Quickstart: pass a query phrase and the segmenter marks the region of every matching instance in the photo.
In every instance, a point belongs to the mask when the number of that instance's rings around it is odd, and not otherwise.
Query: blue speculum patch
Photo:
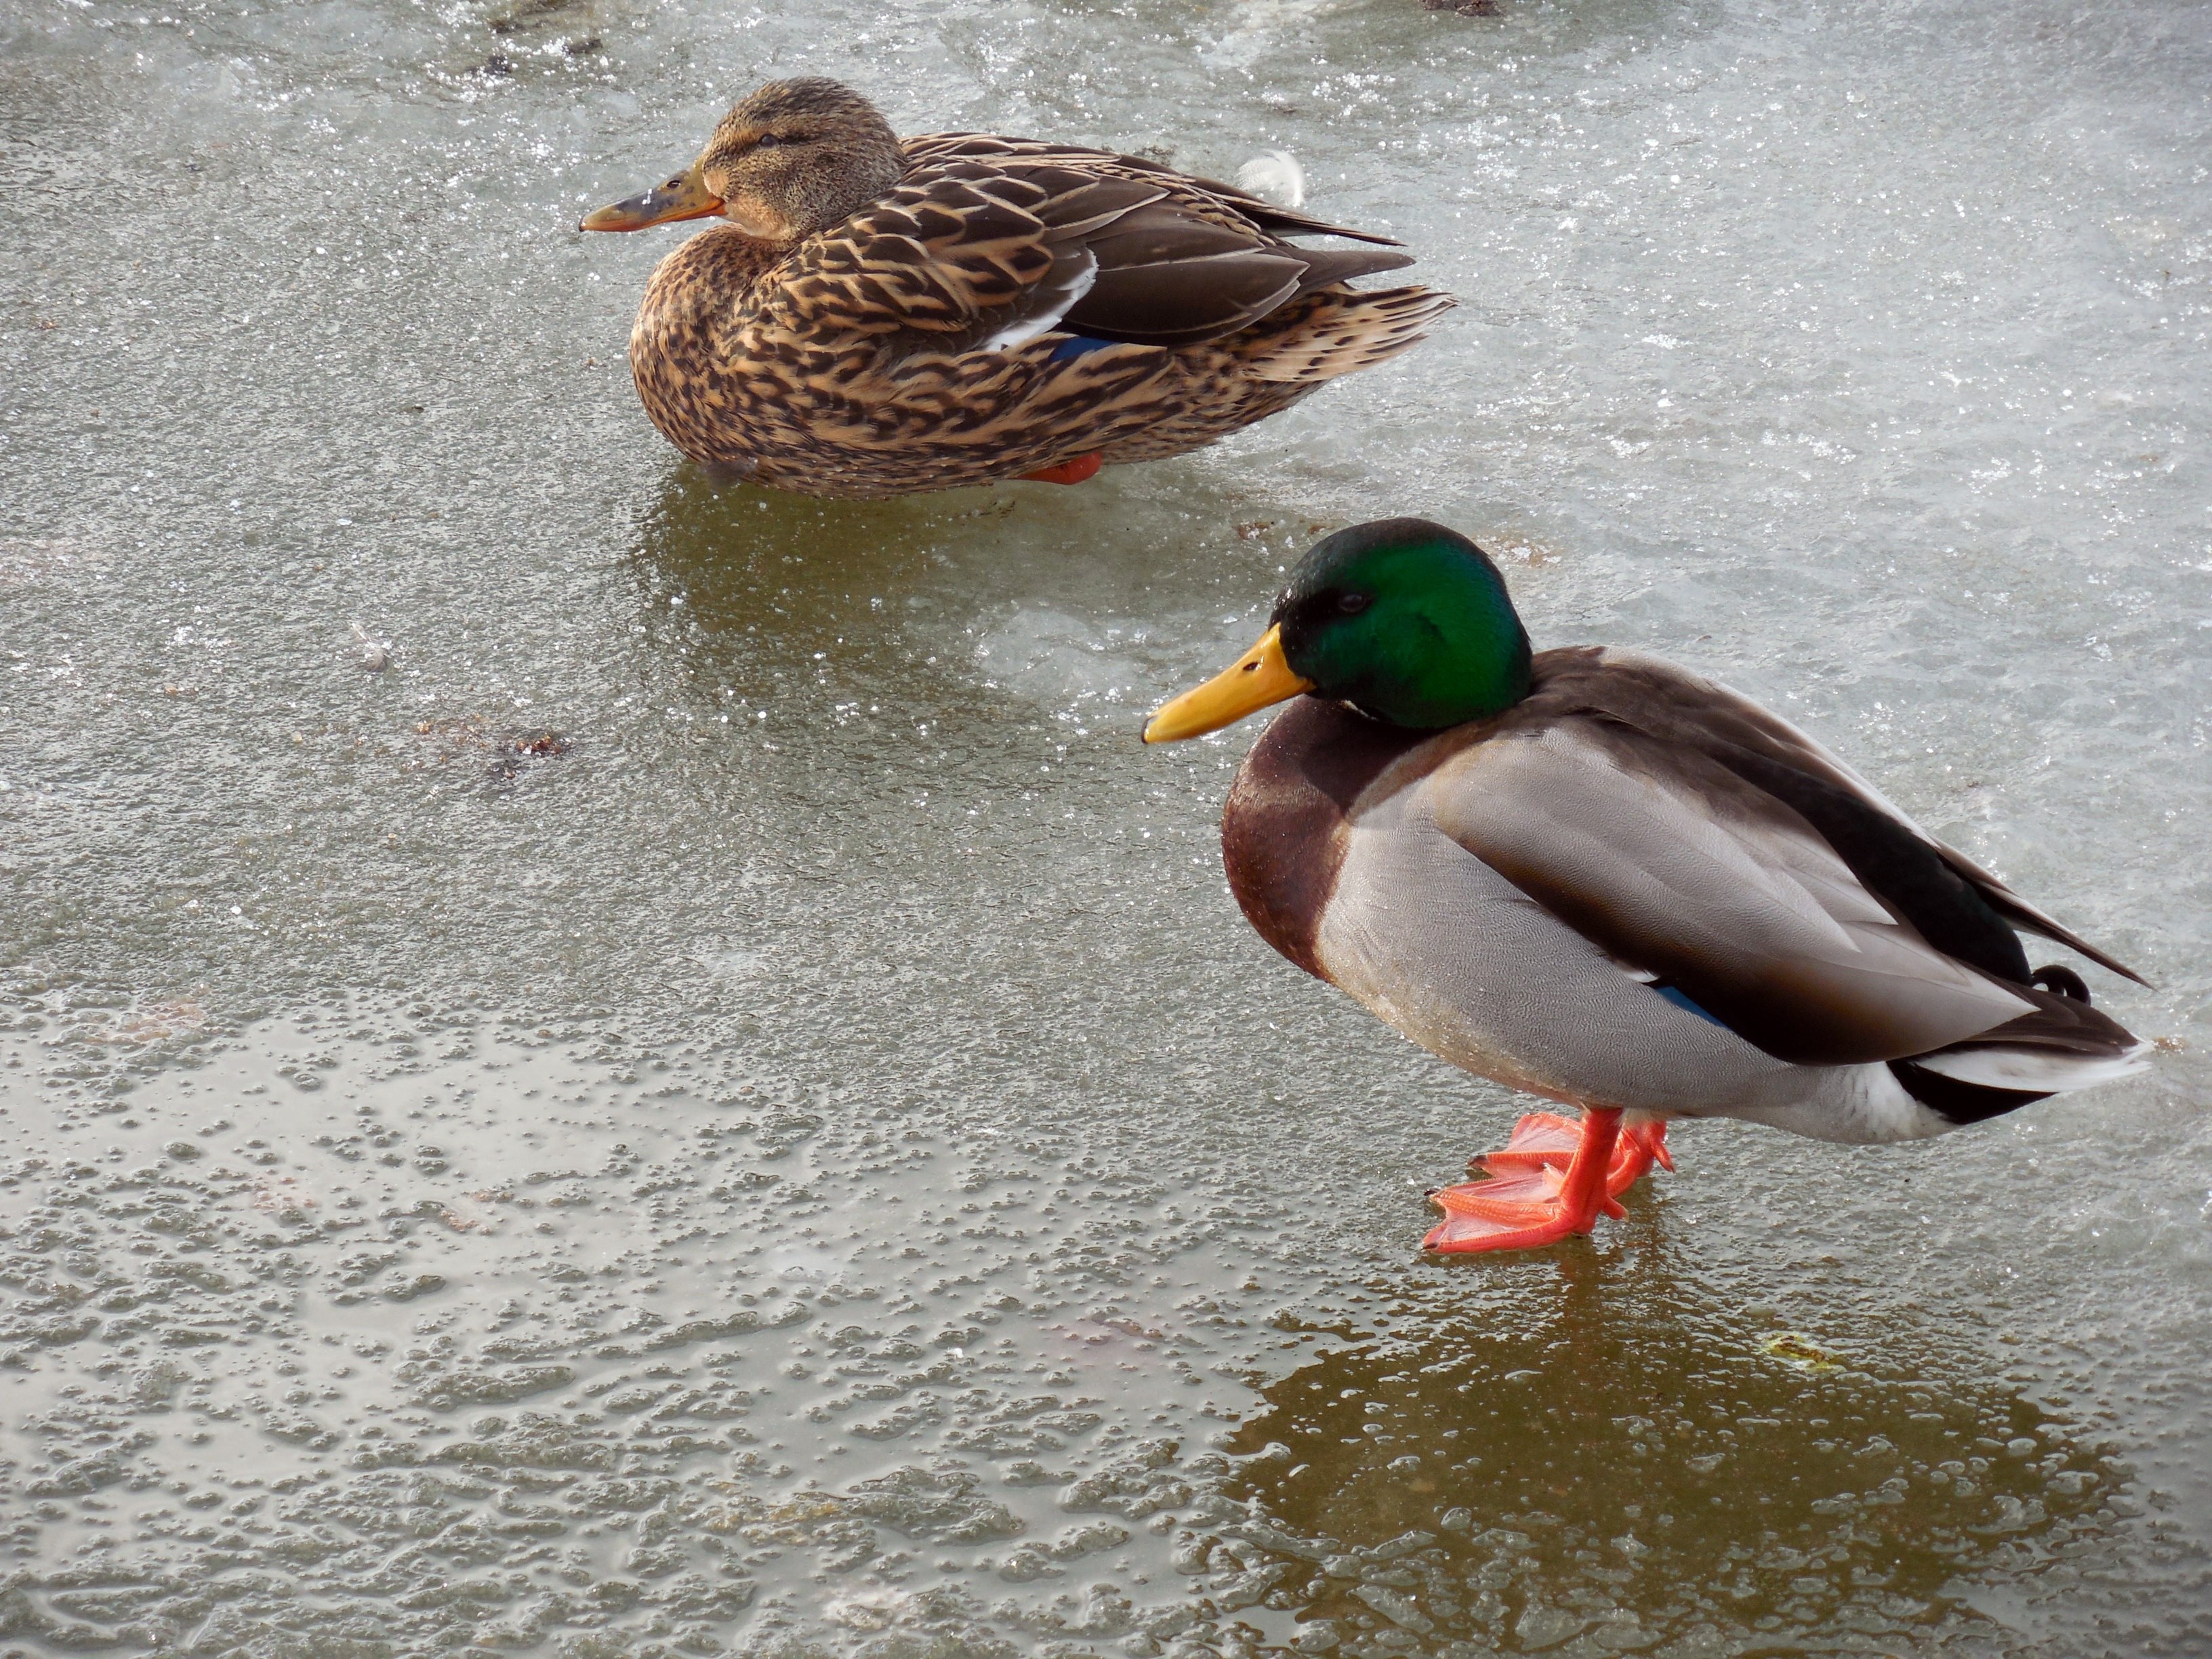
[[[1716,1025],[1727,1029],[1726,1023],[1698,1004],[1677,987],[1662,984],[1655,984],[1650,988],[1669,1002]]]
[[[1054,362],[1070,361],[1092,351],[1105,349],[1118,343],[1078,335],[1071,335],[1056,345],[1051,352],[1048,361]]]

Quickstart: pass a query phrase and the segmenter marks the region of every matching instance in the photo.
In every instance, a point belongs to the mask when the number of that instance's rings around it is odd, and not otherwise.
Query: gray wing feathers
[[[1764,1051],[1795,1064],[1840,1065],[1908,1057],[1975,1036],[2030,1012],[2034,1005],[1936,950],[1882,904],[1803,820],[1713,763],[1624,729],[1572,720],[1492,739],[1456,756],[1426,782],[1437,828],[1620,962],[1666,980]]]
[[[1613,696],[1601,690],[1590,712],[1611,714],[1615,702],[1632,702],[1632,718],[1695,745],[1717,739],[1765,756],[1854,794],[1934,849],[1951,869],[1978,890],[1994,910],[2019,927],[2051,939],[2128,979],[2147,984],[2142,976],[2060,924],[1957,850],[1936,840],[1850,764],[1797,727],[1726,686],[1643,653],[1615,647],[1583,648],[1548,654],[1589,660],[1562,676],[1575,693],[1618,687]]]

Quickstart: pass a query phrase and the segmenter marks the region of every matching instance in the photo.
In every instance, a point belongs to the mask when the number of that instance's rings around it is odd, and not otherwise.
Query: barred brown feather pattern
[[[631,362],[641,400],[659,430],[693,459],[777,488],[821,495],[882,497],[1015,477],[1097,451],[1109,464],[1156,459],[1188,452],[1289,406],[1334,377],[1406,350],[1452,300],[1419,287],[1357,293],[1343,279],[1409,263],[1394,252],[1301,249],[1277,233],[1350,234],[1221,186],[1124,156],[989,136],[941,135],[907,141],[909,173],[891,191],[831,229],[783,250],[721,225],[684,242],[653,272],[631,337]],[[1061,354],[1070,334],[1085,336],[1085,349]]]

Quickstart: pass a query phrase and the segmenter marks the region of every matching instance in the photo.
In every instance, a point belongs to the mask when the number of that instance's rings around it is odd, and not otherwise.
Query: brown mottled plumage
[[[730,112],[693,167],[650,192],[590,216],[586,228],[623,229],[714,214],[729,221],[681,245],[653,271],[631,337],[631,363],[641,400],[661,432],[694,460],[776,488],[823,496],[882,497],[1014,477],[1098,453],[1108,464],[1157,459],[1190,451],[1291,405],[1338,374],[1386,360],[1417,342],[1453,299],[1420,286],[1354,292],[1346,279],[1411,264],[1402,252],[1296,247],[1285,236],[1323,234],[1379,244],[1389,239],[1331,226],[1234,189],[1129,157],[1042,142],[953,132],[899,141],[866,100],[834,82],[810,78],[766,84]]]

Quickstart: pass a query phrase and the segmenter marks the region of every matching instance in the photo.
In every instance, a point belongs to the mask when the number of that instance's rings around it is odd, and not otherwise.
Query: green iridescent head
[[[1473,543],[1433,521],[1407,518],[1371,522],[1331,535],[1308,552],[1275,607],[1267,632],[1235,665],[1156,710],[1143,732],[1146,743],[1176,742],[1220,729],[1264,707],[1307,693],[1346,703],[1378,720],[1413,730],[1435,730],[1501,713],[1528,694],[1531,673],[1530,645],[1495,564]]]
[[[1357,526],[1328,537],[1310,550],[1295,570],[1273,615],[1287,666],[1322,696],[1345,702],[1376,719],[1413,730],[1442,728],[1501,712],[1526,696],[1530,685],[1530,645],[1498,568],[1473,542],[1432,521],[1404,517]]]

